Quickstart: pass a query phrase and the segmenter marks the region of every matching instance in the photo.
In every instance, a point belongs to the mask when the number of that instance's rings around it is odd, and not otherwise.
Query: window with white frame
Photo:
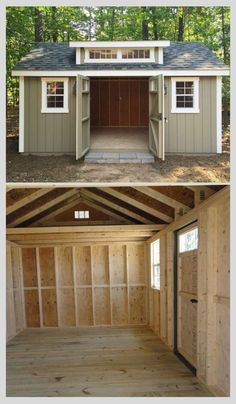
[[[188,230],[182,234],[179,235],[179,251],[180,253],[194,250],[198,248],[198,227],[191,228],[193,229]]]
[[[180,77],[178,78],[172,78],[172,106],[171,113],[199,113],[199,78],[194,77]]]
[[[157,240],[152,243],[151,244],[150,249],[151,247],[151,284],[152,288],[160,290],[160,240]]]
[[[46,113],[65,113],[69,112],[68,109],[68,78],[42,78],[42,105],[41,112]]]
[[[114,49],[92,49],[90,50],[89,51],[89,59],[116,59],[117,57],[117,51]]]
[[[123,49],[122,52],[122,59],[149,59],[150,57],[150,50],[148,49]]]
[[[74,218],[77,219],[89,219],[89,211],[74,211]]]

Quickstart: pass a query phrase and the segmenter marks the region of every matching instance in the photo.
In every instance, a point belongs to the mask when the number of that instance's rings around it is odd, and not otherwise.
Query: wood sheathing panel
[[[147,320],[147,280],[145,258],[145,247],[143,242],[127,242],[112,243],[65,246],[21,248],[24,276],[24,285],[26,320],[27,327],[50,327],[110,325],[146,324]]]
[[[13,337],[24,328],[24,314],[23,291],[22,271],[21,260],[21,249],[17,247],[13,247],[8,243],[6,254],[6,314],[7,324],[6,328],[7,340],[9,340]]]
[[[13,206],[16,202],[18,202],[27,197],[38,191],[38,188],[25,188],[21,189],[13,189],[6,193],[6,203],[7,207]]]
[[[198,220],[199,242],[197,257],[197,272],[194,276],[184,280],[186,288],[190,284],[192,292],[196,290],[197,281],[197,297],[198,303],[195,307],[197,318],[197,345],[189,348],[196,350],[197,361],[196,362],[197,376],[209,386],[216,395],[229,395],[230,388],[229,384],[230,364],[229,335],[230,296],[229,287],[229,265],[229,215],[230,209],[229,188],[225,188],[216,194],[194,213],[190,213],[187,218],[183,217],[159,233],[161,245],[161,286],[160,292],[149,288],[149,323],[153,330],[172,348],[174,332],[173,299],[174,287],[173,282],[174,260],[174,232],[192,221]],[[148,248],[148,261],[150,264],[150,248]],[[194,265],[193,258],[191,258],[189,264]],[[186,261],[183,265],[188,266]],[[165,250],[162,250],[163,244]]]

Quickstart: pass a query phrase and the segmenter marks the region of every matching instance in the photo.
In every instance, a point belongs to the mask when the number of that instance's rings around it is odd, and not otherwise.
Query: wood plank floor
[[[33,396],[82,396],[86,397],[101,396],[137,396],[161,397],[168,396],[179,396],[192,397],[211,396],[211,394],[203,384],[191,373],[150,329],[142,327],[124,328],[36,329],[26,329],[10,341],[7,346],[7,396]]]

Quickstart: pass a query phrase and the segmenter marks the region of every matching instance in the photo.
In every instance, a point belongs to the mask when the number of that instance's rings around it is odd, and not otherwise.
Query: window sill
[[[200,113],[200,110],[198,109],[186,109],[182,108],[180,109],[173,109],[172,108],[171,113],[192,113],[192,114],[196,113]]]
[[[160,292],[160,288],[159,288],[152,286],[151,285],[151,290],[152,288],[155,292],[156,291]]]
[[[69,110],[67,109],[61,109],[54,108],[50,109],[47,109],[43,110],[42,108],[41,113],[69,113]]]

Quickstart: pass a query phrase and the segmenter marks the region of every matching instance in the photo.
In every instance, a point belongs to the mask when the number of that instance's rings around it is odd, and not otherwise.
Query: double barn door
[[[164,143],[165,145],[164,132],[164,80],[163,75],[149,78],[149,82],[145,79],[140,78],[126,79],[94,79],[90,82],[89,78],[84,76],[78,75],[76,79],[76,159],[80,158],[88,152],[90,145],[90,126],[113,127],[144,127],[149,125],[149,149],[159,158],[164,160],[165,156]]]
[[[96,127],[143,127],[148,126],[148,80],[144,79],[108,78],[110,79],[96,78],[91,80],[91,126]]]

